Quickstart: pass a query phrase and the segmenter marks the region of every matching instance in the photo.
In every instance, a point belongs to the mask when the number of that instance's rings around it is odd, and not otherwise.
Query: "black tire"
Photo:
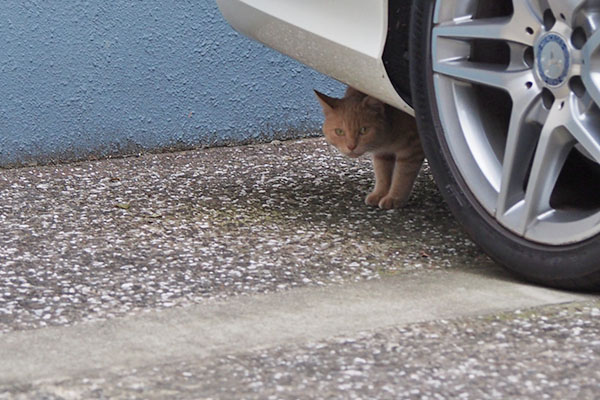
[[[452,158],[440,120],[434,94],[431,49],[431,37],[435,0],[414,0],[411,12],[410,45],[410,73],[412,97],[418,125],[426,156],[439,189],[454,215],[473,240],[495,261],[526,279],[544,285],[566,289],[593,290],[600,289],[600,234],[579,243],[563,246],[541,245],[524,239],[507,230],[484,210],[469,190]]]

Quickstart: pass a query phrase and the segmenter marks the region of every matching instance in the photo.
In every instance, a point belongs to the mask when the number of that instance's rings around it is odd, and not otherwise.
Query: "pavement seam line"
[[[536,287],[496,277],[492,278],[473,272],[435,272],[428,275],[408,277],[393,276],[377,281],[371,281],[320,288],[305,288],[279,293],[234,298],[224,301],[153,312],[122,318],[78,324],[73,326],[44,328],[30,331],[17,331],[0,335],[0,385],[72,377],[93,371],[121,367],[139,367],[153,363],[164,363],[182,359],[198,359],[286,344],[320,340],[339,335],[347,335],[375,329],[441,319],[449,319],[507,311],[522,308],[589,300],[590,296]]]

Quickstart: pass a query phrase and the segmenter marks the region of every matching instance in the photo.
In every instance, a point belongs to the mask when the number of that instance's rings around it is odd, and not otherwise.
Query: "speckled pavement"
[[[405,210],[383,211],[365,207],[363,199],[373,182],[368,160],[349,161],[318,139],[205,150],[53,166],[0,170],[0,340],[45,332],[113,321],[127,321],[149,312],[174,311],[216,303],[311,290],[332,290],[349,285],[425,278],[442,282],[457,274],[476,274],[486,281],[515,285],[514,278],[499,270],[460,230],[440,198],[426,167],[420,175],[412,198]],[[527,376],[529,370],[543,375],[548,361],[533,347],[524,346],[511,319],[490,316],[450,322],[455,327],[472,324],[472,340],[461,344],[466,332],[437,320],[394,328],[376,327],[352,338],[350,347],[334,336],[309,344],[282,344],[272,348],[214,355],[203,360],[164,360],[157,365],[61,377],[0,387],[0,398],[439,398],[529,397],[529,393],[575,393],[578,387],[585,399],[598,384],[598,307],[593,298],[574,311],[570,304],[546,312],[581,334],[575,342],[568,331],[547,344],[546,330],[531,322],[525,330],[543,346],[557,349],[549,377]],[[505,361],[523,373],[510,375],[487,369],[472,375],[469,368],[487,363],[493,366]],[[478,377],[488,391],[471,391],[470,376]],[[374,374],[355,372],[359,360]],[[537,306],[559,302],[551,295]],[[401,352],[376,350],[402,345]],[[419,364],[403,354],[421,355]],[[580,368],[584,374],[569,374],[570,368]],[[560,302],[583,301],[574,295]],[[526,391],[529,380],[537,392]],[[568,377],[551,386],[557,376]],[[457,373],[452,364],[463,365]],[[508,333],[496,337],[497,329]],[[470,365],[463,357],[474,358]]]
[[[313,342],[297,345],[275,346],[265,350],[225,355],[208,360],[176,362],[139,368],[126,368],[69,379],[42,382],[11,387],[3,393],[0,387],[0,399],[232,399],[535,399],[598,399],[600,391],[600,302],[589,302],[524,310],[472,318],[433,321]]]
[[[462,234],[443,203],[428,172],[422,173],[410,204],[400,211],[382,211],[364,206],[363,198],[373,184],[369,160],[356,161],[345,159],[319,139],[277,144],[224,148],[103,161],[0,171],[0,265],[0,332],[27,329],[121,316],[143,309],[165,308],[199,303],[206,299],[278,291],[292,288],[380,278],[384,275],[456,268],[485,268],[492,263]]]

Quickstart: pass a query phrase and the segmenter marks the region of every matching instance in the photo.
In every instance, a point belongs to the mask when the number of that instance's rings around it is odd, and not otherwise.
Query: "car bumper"
[[[398,95],[387,74],[382,58],[387,32],[387,0],[347,0],[343,1],[323,0],[216,0],[221,12],[231,26],[243,34],[295,59],[308,66],[402,110],[414,115],[412,108]]]

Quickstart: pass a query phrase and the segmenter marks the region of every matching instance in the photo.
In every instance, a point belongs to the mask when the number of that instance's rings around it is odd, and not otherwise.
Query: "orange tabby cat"
[[[323,132],[328,142],[336,147],[346,156],[356,158],[364,154],[370,154],[372,157],[376,183],[374,189],[365,199],[365,204],[386,209],[399,208],[405,206],[424,159],[424,154],[420,143],[414,118],[409,115],[355,89],[348,87],[345,96],[340,99],[330,97],[314,90],[323,109],[325,117]]]

